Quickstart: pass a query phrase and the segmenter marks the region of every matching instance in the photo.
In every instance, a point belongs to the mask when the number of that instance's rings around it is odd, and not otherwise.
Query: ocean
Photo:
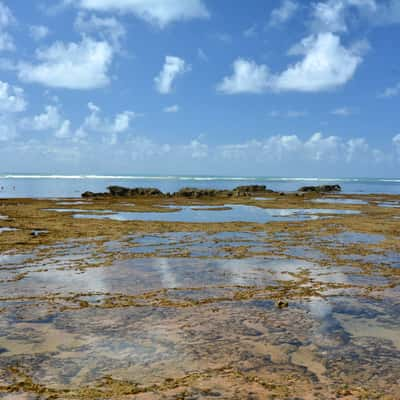
[[[166,176],[104,175],[44,175],[22,174],[2,174],[0,178],[0,198],[47,198],[70,197],[79,197],[83,191],[104,192],[109,185],[119,185],[129,187],[155,187],[165,192],[174,192],[183,187],[191,187],[225,189],[231,189],[239,185],[262,184],[275,191],[294,191],[305,185],[340,184],[344,194],[369,194],[373,193],[400,194],[400,179],[378,178],[314,178],[292,177],[234,177],[212,176]]]

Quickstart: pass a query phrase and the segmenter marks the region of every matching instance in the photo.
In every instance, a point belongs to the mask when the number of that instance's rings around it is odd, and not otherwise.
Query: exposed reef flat
[[[188,206],[192,212],[218,216],[237,206],[293,215],[293,210],[315,210],[314,200],[332,197],[315,191],[279,194],[265,190],[252,191],[247,188],[242,196],[208,192],[199,195],[191,189],[184,195],[137,192],[126,194],[108,194],[79,199],[0,199],[1,228],[0,241],[0,398],[9,399],[255,399],[398,399],[400,361],[400,240],[399,207],[380,207],[382,203],[397,204],[400,196],[380,195],[334,195],[335,203],[318,202],[319,218],[304,220],[278,219],[248,222],[238,220],[215,223],[102,219],[106,216],[124,212],[170,214]],[[73,217],[82,211],[89,217],[84,219]]]

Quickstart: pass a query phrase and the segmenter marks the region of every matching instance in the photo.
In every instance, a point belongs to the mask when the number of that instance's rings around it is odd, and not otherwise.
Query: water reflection
[[[173,222],[206,223],[216,223],[241,221],[244,222],[258,222],[263,223],[275,221],[300,221],[318,219],[323,215],[355,215],[361,212],[354,210],[320,209],[267,209],[253,206],[228,204],[223,206],[224,208],[218,207],[213,209],[207,206],[200,207],[184,206],[174,209],[170,212],[121,212],[109,213],[109,210],[103,211],[103,215],[95,215],[99,212],[93,210],[90,212],[79,210],[60,210],[63,212],[75,212],[74,218],[82,218],[110,219],[122,221],[127,220],[158,221]]]

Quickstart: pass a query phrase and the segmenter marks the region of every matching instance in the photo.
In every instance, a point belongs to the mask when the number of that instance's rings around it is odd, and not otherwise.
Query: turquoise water
[[[256,184],[263,184],[276,191],[294,191],[302,186],[309,185],[332,184],[337,183],[341,185],[344,193],[377,193],[400,194],[400,179],[372,178],[305,178],[267,177],[231,177],[209,176],[121,176],[77,175],[10,175],[2,174],[0,178],[0,197],[79,197],[81,193],[87,190],[98,192],[106,191],[108,185],[118,185],[130,187],[155,187],[165,192],[172,192],[188,186],[192,187],[224,189],[231,189],[239,185]]]

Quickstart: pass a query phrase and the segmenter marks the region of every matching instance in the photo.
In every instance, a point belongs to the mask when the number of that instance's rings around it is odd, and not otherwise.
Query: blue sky
[[[222,0],[58,0],[1,0],[0,6],[0,172],[16,173],[175,174],[251,175],[270,176],[345,176],[398,177],[400,169],[400,55],[398,48],[400,33],[400,0],[240,1]]]

